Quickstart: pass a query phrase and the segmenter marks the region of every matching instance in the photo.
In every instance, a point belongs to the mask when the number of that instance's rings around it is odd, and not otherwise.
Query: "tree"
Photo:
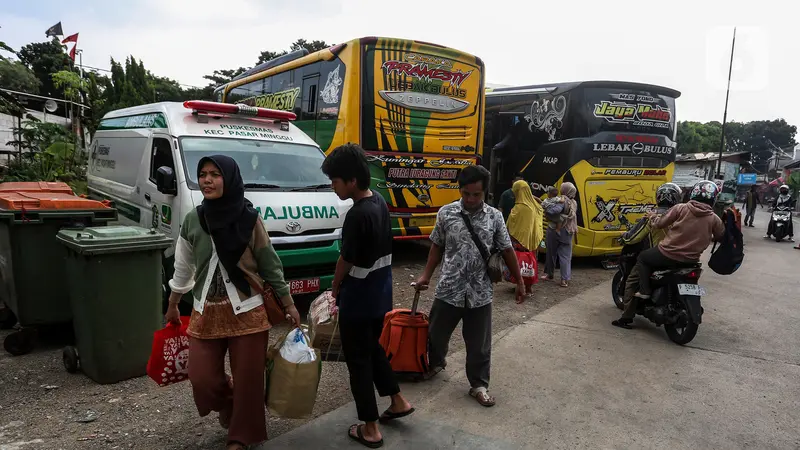
[[[20,62],[9,59],[2,59],[0,62],[0,87],[11,90],[34,94],[38,94],[41,83],[34,74],[25,65]]]
[[[714,152],[719,150],[721,135],[721,124],[718,122],[698,123],[700,122],[683,121],[678,123],[677,132],[677,153],[697,153]]]
[[[36,43],[32,43],[22,47],[18,53],[19,59],[26,67],[32,71],[41,84],[39,92],[43,95],[56,98],[63,98],[63,91],[55,87],[50,75],[63,70],[71,70],[72,64],[70,59],[64,51],[64,46],[55,38],[51,41]]]
[[[237,76],[246,71],[250,68],[239,67],[238,69],[216,70],[210,75],[206,75],[202,78],[209,80],[211,82],[210,86],[215,87],[226,83]]]
[[[304,48],[311,53],[327,48],[328,48],[332,45],[325,43],[325,41],[316,40],[309,42],[304,39],[299,39],[291,45],[291,51],[293,52]]]

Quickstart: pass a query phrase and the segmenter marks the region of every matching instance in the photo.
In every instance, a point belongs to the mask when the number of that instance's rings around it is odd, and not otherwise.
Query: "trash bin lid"
[[[57,238],[62,244],[83,255],[91,255],[167,249],[173,243],[171,238],[155,230],[129,226],[106,226],[104,227],[89,227],[82,229],[66,229],[59,231]]]
[[[44,192],[0,192],[0,210],[15,211],[36,211],[40,212],[50,210],[87,210],[110,209],[109,203],[92,200],[76,196],[72,193]]]
[[[72,190],[69,185],[63,182],[47,182],[42,181],[38,182],[12,182],[0,183],[0,193],[11,192],[43,192],[60,193],[74,195]]]

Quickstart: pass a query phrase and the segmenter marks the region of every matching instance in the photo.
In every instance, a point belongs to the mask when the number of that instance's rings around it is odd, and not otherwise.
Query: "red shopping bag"
[[[165,386],[183,381],[188,379],[189,339],[186,331],[189,324],[189,316],[181,317],[181,326],[170,323],[164,328],[155,332],[150,357],[148,361],[146,371],[149,377],[155,381],[159,386]]]
[[[538,283],[538,264],[535,252],[525,251],[521,251],[515,250],[522,277],[526,286],[529,286]],[[511,274],[510,270],[504,265],[503,270],[503,277],[507,282],[516,283],[516,279]]]

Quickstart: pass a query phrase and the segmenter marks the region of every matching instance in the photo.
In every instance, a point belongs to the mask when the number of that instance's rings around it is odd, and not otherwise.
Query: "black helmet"
[[[690,200],[693,200],[713,206],[719,194],[719,187],[713,182],[706,179],[695,184],[690,194]]]
[[[674,183],[669,182],[662,185],[657,189],[655,195],[657,206],[662,207],[671,207],[681,202],[682,198],[682,191],[679,186]]]

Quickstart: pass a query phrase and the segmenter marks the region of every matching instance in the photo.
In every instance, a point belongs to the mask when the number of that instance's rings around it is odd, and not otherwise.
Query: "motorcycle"
[[[639,299],[636,314],[645,317],[658,326],[663,325],[670,340],[679,345],[685,345],[692,341],[702,320],[703,309],[701,305],[701,297],[707,293],[697,283],[702,273],[702,263],[688,263],[674,269],[654,271],[651,276],[652,296],[647,300]],[[615,304],[620,310],[624,309],[623,297],[628,276],[635,265],[641,248],[637,245],[623,247],[620,257],[619,268],[612,281],[612,297]]]
[[[774,224],[774,229],[773,236],[777,242],[781,242],[786,237],[788,229],[792,219],[791,207],[781,205],[774,209],[772,213],[772,220]]]

